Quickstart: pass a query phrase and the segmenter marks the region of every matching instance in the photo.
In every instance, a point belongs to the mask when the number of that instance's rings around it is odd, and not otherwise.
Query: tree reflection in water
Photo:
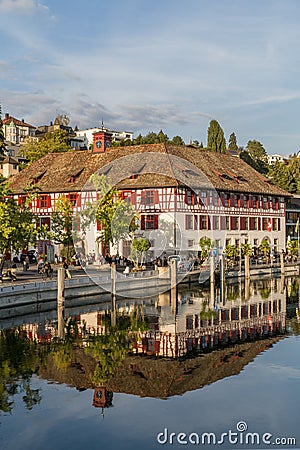
[[[56,321],[26,324],[14,329],[0,331],[0,411],[11,414],[14,406],[14,395],[20,395],[27,409],[31,409],[41,401],[41,391],[31,387],[31,378],[34,373],[45,379],[73,386],[80,390],[95,388],[93,405],[104,407],[111,406],[110,392],[123,392],[165,398],[171,395],[178,395],[240,372],[244,366],[258,354],[277,342],[286,329],[286,299],[298,300],[298,280],[288,279],[282,283],[275,280],[252,282],[249,300],[245,299],[245,285],[227,286],[226,301],[216,292],[215,303],[210,301],[210,292],[200,289],[183,291],[179,301],[178,313],[174,314],[169,298],[165,295],[148,304],[132,307],[131,313],[118,312],[116,325],[112,325],[110,313],[99,309],[66,319],[64,338],[59,340]],[[295,333],[299,335],[299,322],[294,317],[290,324]]]
[[[28,410],[32,409],[34,405],[39,404],[41,400],[40,389],[31,389],[30,384],[31,377],[37,370],[41,360],[40,356],[38,355],[36,342],[32,341],[19,329],[14,329],[10,330],[0,330],[0,410],[7,413],[11,412],[14,404],[13,397],[17,394],[23,393],[23,400],[25,405]]]

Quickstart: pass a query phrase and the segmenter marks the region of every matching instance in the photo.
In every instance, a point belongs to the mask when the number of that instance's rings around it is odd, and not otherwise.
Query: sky
[[[0,0],[0,103],[2,107],[2,118],[6,112],[35,126],[49,124],[59,114],[68,114],[72,125],[81,129],[100,126],[102,119],[108,128],[135,132],[134,136],[162,129],[171,138],[178,134],[187,142],[195,139],[206,145],[208,125],[212,119],[217,120],[224,131],[227,142],[232,131],[236,134],[238,145],[246,147],[248,140],[259,140],[269,154],[291,155],[300,149],[299,113],[300,105],[299,75],[300,71],[300,0],[294,0],[121,0],[40,0]]]

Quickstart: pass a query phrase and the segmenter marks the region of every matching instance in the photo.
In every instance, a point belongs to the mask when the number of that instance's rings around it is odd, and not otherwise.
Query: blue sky
[[[66,113],[71,119],[71,125],[81,128],[98,126],[102,119],[109,128],[130,130],[136,134],[163,129],[170,138],[179,133],[187,143],[192,138],[206,143],[208,126],[211,119],[218,119],[228,141],[230,133],[234,131],[240,146],[245,146],[250,139],[259,140],[269,153],[292,154],[300,149],[299,111],[300,103],[299,73],[300,69],[300,2],[296,0],[163,0],[159,1],[141,0],[75,0],[0,0],[0,100],[3,114],[7,112],[34,125],[48,124],[58,113]]]

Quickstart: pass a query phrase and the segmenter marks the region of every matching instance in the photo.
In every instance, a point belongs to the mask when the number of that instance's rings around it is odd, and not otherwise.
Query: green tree
[[[63,152],[70,151],[71,149],[67,142],[68,137],[65,131],[59,129],[54,131],[53,133],[46,133],[45,137],[39,141],[36,141],[31,138],[27,138],[26,142],[23,144],[22,149],[24,155],[29,161],[31,163],[39,159],[49,153],[58,152]]]
[[[230,261],[233,264],[235,261],[237,257],[238,259],[240,252],[239,247],[238,247],[234,245],[230,245],[230,244],[225,247],[225,252],[226,256]]]
[[[216,120],[212,120],[210,123],[208,130],[207,144],[207,148],[210,150],[221,153],[225,153],[226,151],[226,143],[223,130],[219,124]]]
[[[77,218],[79,221],[79,218],[74,217],[73,211],[73,207],[71,201],[65,195],[60,196],[56,202],[54,211],[51,218],[51,232],[49,229],[49,238],[57,244],[61,244],[67,249],[66,256],[68,260],[71,257],[70,252],[72,252],[73,244],[77,239]]]
[[[230,134],[229,140],[228,149],[231,150],[237,151],[238,149],[237,141],[235,133],[234,132]]]
[[[100,226],[99,236],[97,240],[107,246],[110,244],[117,244],[120,240],[131,237],[133,232],[137,229],[137,216],[134,212],[130,202],[121,198],[120,193],[116,188],[110,185],[106,176],[102,175],[94,174],[90,180],[98,194],[99,198],[97,201],[86,205],[85,209],[81,214],[82,233],[85,233],[92,223],[98,222]]]
[[[263,146],[259,141],[253,140],[249,140],[245,151],[241,152],[241,158],[244,160],[258,171],[263,174],[267,174],[268,172],[267,155],[266,151]]]
[[[269,170],[269,174],[268,175],[271,181],[278,186],[287,191],[291,193],[295,193],[298,192],[299,175],[298,175],[296,170],[294,173],[290,164],[286,165],[285,163],[276,162]]]
[[[35,242],[37,234],[36,225],[36,219],[29,206],[29,202],[19,205],[12,195],[7,185],[0,186],[0,255],[1,253],[0,262],[1,272],[5,261],[5,254],[25,248],[31,243],[32,244]]]
[[[199,245],[201,250],[201,256],[203,260],[207,259],[209,252],[211,249],[213,244],[211,239],[209,237],[205,236],[203,237],[201,237],[199,241]]]
[[[138,269],[139,265],[139,261],[141,266],[144,264],[145,260],[145,256],[151,245],[149,240],[145,238],[138,238],[140,239],[134,238],[131,244],[131,256],[136,262],[136,266]]]
[[[253,252],[253,250],[250,244],[246,243],[248,244],[241,244],[241,249],[243,257],[244,256],[251,256]]]
[[[287,244],[287,248],[290,255],[294,256],[298,256],[298,241],[296,240],[289,240]]]
[[[263,146],[259,141],[255,140],[249,140],[246,147],[248,152],[251,157],[255,162],[262,161],[262,162],[267,163],[267,155],[266,151]]]
[[[266,238],[262,240],[259,246],[259,251],[263,254],[264,260],[267,260],[269,255],[270,255],[271,247],[269,242]]]
[[[172,144],[180,146],[185,145],[185,144],[181,136],[177,135],[175,136],[174,136],[171,142]]]
[[[0,106],[0,155],[4,156],[5,146],[5,141],[3,128],[2,115],[1,104]]]

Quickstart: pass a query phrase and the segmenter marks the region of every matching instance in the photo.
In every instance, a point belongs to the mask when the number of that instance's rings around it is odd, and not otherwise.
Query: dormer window
[[[70,183],[74,183],[78,178],[81,174],[83,172],[84,168],[82,168],[80,169],[75,171],[69,175],[68,182]]]
[[[46,169],[45,171],[39,173],[35,175],[35,178],[34,176],[31,182],[33,184],[37,184],[45,174],[46,173]]]

